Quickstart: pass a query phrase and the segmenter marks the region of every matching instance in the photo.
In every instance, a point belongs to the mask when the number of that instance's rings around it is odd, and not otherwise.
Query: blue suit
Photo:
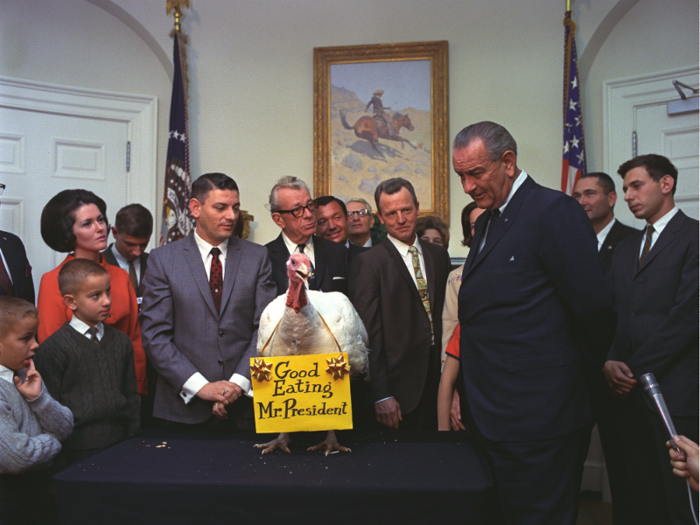
[[[576,201],[560,192],[542,187],[528,177],[512,196],[502,215],[489,226],[484,247],[478,251],[491,213],[485,213],[478,219],[470,253],[465,263],[459,297],[459,320],[461,327],[461,359],[470,425],[483,444],[509,443],[507,454],[513,454],[521,463],[513,470],[503,471],[498,459],[488,452],[507,523],[553,523],[568,519],[565,515],[548,513],[550,507],[575,506],[575,491],[576,439],[569,439],[592,420],[583,369],[584,361],[602,362],[613,335],[615,317],[612,311],[612,292],[597,251],[597,242],[588,218]],[[531,509],[518,516],[520,503],[544,506],[546,512],[538,514]],[[544,501],[537,501],[532,483],[542,486]],[[510,498],[518,494],[533,501],[518,502]],[[547,483],[557,485],[548,490]],[[567,439],[566,444],[555,444]]]

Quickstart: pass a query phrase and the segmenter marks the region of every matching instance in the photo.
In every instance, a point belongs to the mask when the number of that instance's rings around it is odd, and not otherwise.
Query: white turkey
[[[352,376],[369,379],[368,348],[368,337],[363,322],[346,296],[338,292],[322,292],[307,289],[307,282],[311,274],[311,262],[305,254],[293,254],[286,263],[289,285],[287,293],[276,298],[264,310],[260,320],[257,346],[258,354],[264,357],[333,353],[337,350],[347,353]],[[336,450],[350,453],[350,449],[339,444],[334,431],[330,430],[325,441],[307,450],[324,450],[326,455]],[[281,433],[276,439],[268,443],[255,445],[263,450],[263,454],[279,449],[289,453],[290,438],[288,433]]]

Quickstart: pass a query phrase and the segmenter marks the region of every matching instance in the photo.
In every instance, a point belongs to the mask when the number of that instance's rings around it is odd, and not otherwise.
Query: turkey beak
[[[306,265],[302,263],[296,271],[296,272],[305,282],[309,278],[310,278],[312,274],[311,273]]]

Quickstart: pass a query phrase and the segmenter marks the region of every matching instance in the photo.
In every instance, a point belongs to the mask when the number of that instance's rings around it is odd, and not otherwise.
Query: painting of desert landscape
[[[330,194],[347,201],[351,197],[362,197],[374,203],[374,192],[377,185],[384,180],[394,177],[402,177],[411,181],[415,188],[422,210],[433,209],[432,180],[431,93],[431,77],[430,60],[403,60],[336,64],[330,67]]]

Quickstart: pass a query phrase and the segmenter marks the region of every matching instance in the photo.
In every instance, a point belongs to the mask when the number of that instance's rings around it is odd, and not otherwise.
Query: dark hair
[[[618,174],[624,179],[625,175],[631,170],[638,167],[644,167],[652,179],[657,182],[666,175],[671,176],[674,181],[672,192],[673,196],[676,191],[678,175],[678,171],[668,158],[655,154],[648,154],[636,157],[622,164],[618,170]]]
[[[200,177],[196,179],[192,185],[191,198],[197,199],[200,203],[204,204],[211,190],[226,190],[239,192],[239,188],[234,180],[228,176],[222,173],[215,172],[201,175]]]
[[[475,140],[480,139],[483,143],[485,147],[490,161],[494,162],[500,159],[506,151],[513,151],[517,159],[517,146],[516,142],[510,133],[502,126],[496,123],[488,121],[482,121],[466,127],[459,132],[455,138],[453,144],[453,150],[459,150],[466,147]]]
[[[403,188],[407,189],[412,197],[415,205],[417,206],[418,202],[413,185],[408,180],[399,177],[388,179],[382,182],[376,187],[374,197],[378,213],[381,215],[381,210],[379,200],[382,193],[389,195],[392,195],[398,192]]]
[[[333,196],[323,196],[315,199],[314,202],[316,203],[317,207],[326,206],[333,202],[338,203],[344,215],[347,216],[347,209],[345,203],[341,200]]]
[[[81,206],[92,204],[96,205],[104,217],[107,228],[109,228],[106,211],[107,207],[105,201],[90,191],[82,189],[63,190],[49,200],[43,209],[41,216],[40,225],[41,234],[44,241],[50,248],[58,252],[70,252],[74,250],[76,239],[72,229],[76,221],[75,213]]]
[[[151,236],[153,231],[153,217],[149,210],[140,204],[136,203],[125,206],[120,209],[116,215],[115,224],[116,229],[119,233],[138,238],[147,238]]]
[[[0,337],[7,335],[11,325],[20,321],[28,317],[38,318],[38,312],[36,307],[28,301],[14,296],[2,295],[0,298]]]
[[[78,258],[67,262],[61,268],[58,275],[58,284],[61,295],[69,294],[73,295],[77,293],[82,285],[89,277],[93,276],[108,275],[108,271],[101,265],[88,259]]]
[[[416,234],[420,239],[427,229],[433,229],[439,232],[442,242],[442,246],[446,248],[449,246],[450,234],[448,226],[440,217],[434,216],[424,216],[418,218],[416,228]]]
[[[601,172],[592,172],[581,175],[580,179],[593,178],[597,178],[597,184],[603,188],[605,195],[609,195],[611,192],[615,192],[615,185],[613,180],[607,173]]]
[[[470,216],[473,211],[478,208],[477,204],[473,201],[466,205],[463,209],[461,215],[461,222],[463,235],[462,246],[471,247],[472,237]]]

